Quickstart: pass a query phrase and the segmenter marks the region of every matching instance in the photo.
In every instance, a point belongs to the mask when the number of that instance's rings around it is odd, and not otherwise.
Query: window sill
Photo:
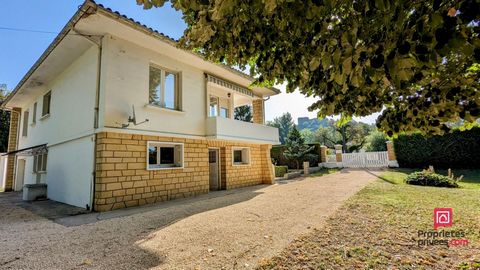
[[[250,166],[250,163],[235,163],[231,164],[234,166]]]
[[[50,117],[50,114],[47,114],[42,116],[38,119],[42,121]]]
[[[154,170],[163,170],[180,169],[184,169],[184,167],[182,166],[178,167],[180,166],[166,167],[153,166],[151,167],[147,166],[147,170],[149,171]]]
[[[152,104],[146,104],[145,107],[151,109],[159,110],[165,112],[176,114],[185,114],[185,111],[178,110],[174,109],[167,108]]]

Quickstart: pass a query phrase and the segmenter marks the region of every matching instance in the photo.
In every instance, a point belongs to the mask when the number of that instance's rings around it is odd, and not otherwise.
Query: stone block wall
[[[262,124],[264,124],[264,107],[263,109],[264,104],[263,99],[255,99],[257,100],[253,100],[253,123]]]
[[[99,211],[105,211],[192,196],[209,192],[209,176],[208,147],[220,147],[221,176],[222,188],[228,189],[273,182],[273,174],[269,171],[271,167],[269,145],[242,144],[224,141],[151,136],[136,134],[114,133],[97,133],[95,200],[94,210]],[[175,142],[184,143],[184,168],[177,168],[157,170],[147,170],[147,141]],[[250,164],[237,166],[232,164],[232,147],[250,147]]]
[[[9,152],[17,150],[18,138],[19,125],[21,109],[19,108],[13,108],[12,112],[10,112],[10,123],[9,130],[8,143],[7,152]],[[5,185],[5,191],[9,191],[13,190],[14,180],[15,175],[16,155],[9,155],[7,161],[7,165]]]

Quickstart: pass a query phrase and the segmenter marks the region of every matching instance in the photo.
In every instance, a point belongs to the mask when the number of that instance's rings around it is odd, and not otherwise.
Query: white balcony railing
[[[252,123],[220,117],[209,117],[207,120],[207,137],[209,138],[226,140],[241,141],[270,144],[279,144],[279,136],[278,129],[273,127]]]

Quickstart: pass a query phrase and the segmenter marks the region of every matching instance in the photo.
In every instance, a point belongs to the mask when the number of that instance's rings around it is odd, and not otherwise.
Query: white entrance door
[[[16,172],[15,185],[14,190],[16,191],[20,191],[23,189],[25,172],[25,159],[18,159],[17,162],[17,168]]]
[[[209,176],[210,190],[219,190],[220,188],[220,180],[219,159],[219,150],[217,149],[209,149]]]

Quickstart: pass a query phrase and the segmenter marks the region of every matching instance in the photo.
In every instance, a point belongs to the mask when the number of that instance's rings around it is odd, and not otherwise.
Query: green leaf
[[[319,57],[315,57],[313,58],[312,58],[309,64],[309,67],[310,71],[314,71],[315,70],[319,67],[320,63],[320,59]]]

